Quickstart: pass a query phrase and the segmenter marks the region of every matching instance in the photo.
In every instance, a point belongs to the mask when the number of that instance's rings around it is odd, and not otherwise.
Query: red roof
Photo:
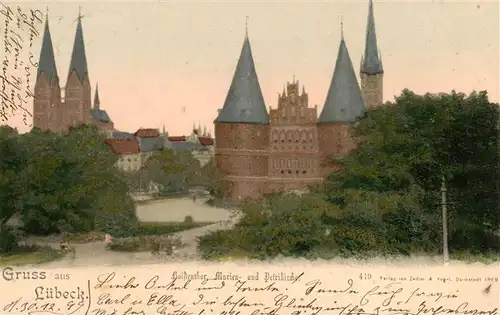
[[[186,136],[170,136],[172,137],[168,137],[168,140],[172,142],[175,142],[186,141]]]
[[[212,138],[208,137],[200,137],[198,138],[200,142],[200,144],[201,144],[205,146],[212,146],[214,143]]]
[[[159,131],[157,129],[149,128],[140,128],[140,129],[136,131],[134,135],[138,137],[146,138],[151,137],[159,137],[160,135]]]
[[[200,144],[204,146],[212,146],[214,143],[213,139],[210,137],[200,137],[202,136],[198,137]],[[171,142],[182,142],[186,141],[187,136],[171,136],[167,139]]]
[[[109,145],[114,153],[118,155],[121,155],[136,154],[140,152],[139,143],[137,139],[108,139],[104,142]]]

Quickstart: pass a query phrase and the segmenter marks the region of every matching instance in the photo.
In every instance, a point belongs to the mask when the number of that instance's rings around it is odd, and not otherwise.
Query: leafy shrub
[[[128,213],[117,212],[113,213],[100,213],[96,215],[95,226],[96,231],[104,233],[108,233],[113,236],[120,236],[124,234],[130,233],[130,231],[136,231],[139,226],[137,219],[134,214],[133,216]]]
[[[184,219],[184,223],[187,224],[193,224],[194,222],[194,220],[192,216],[190,215],[186,216]]]
[[[236,228],[232,230],[219,230],[199,238],[198,247],[204,259],[216,259],[220,257],[229,255],[233,256],[237,256],[237,253],[250,253],[241,243],[242,237],[241,233],[241,229]],[[244,254],[243,256],[249,256]]]
[[[24,245],[20,246],[16,246],[12,251],[8,253],[4,253],[0,254],[0,265],[7,265],[11,266],[40,264],[45,263],[59,259],[63,257],[67,253],[60,250],[54,249],[50,246],[28,245]]]
[[[244,215],[232,230],[220,231],[201,237],[198,246],[204,257],[209,258],[231,255],[264,258],[274,257],[278,255],[291,256],[303,256],[308,252],[321,245],[326,246],[334,246],[335,244],[326,238],[325,231],[326,227],[322,221],[323,215],[335,216],[339,209],[326,202],[321,196],[313,194],[300,197],[294,194],[273,194],[268,196],[262,201],[244,201],[240,206],[240,210]]]
[[[172,254],[173,247],[180,247],[182,244],[179,239],[175,239],[171,237],[163,236],[139,236],[137,237],[129,237],[125,238],[113,239],[113,242],[107,245],[108,249],[115,251],[138,252],[146,251],[155,252],[164,252],[167,254]]]
[[[122,229],[114,231],[114,233],[109,233],[114,237],[119,237],[117,238],[126,237],[143,236],[164,235],[178,232],[198,227],[204,226],[210,224],[205,222],[200,223],[194,222],[178,222],[174,223],[140,223],[128,229]]]
[[[86,243],[91,242],[102,241],[104,238],[106,233],[102,232],[90,232],[88,233],[68,234],[63,239],[71,242],[72,243]]]
[[[13,251],[17,246],[17,240],[16,236],[12,230],[12,229],[9,228],[5,226],[4,227],[0,229],[0,252],[6,253],[9,252]]]

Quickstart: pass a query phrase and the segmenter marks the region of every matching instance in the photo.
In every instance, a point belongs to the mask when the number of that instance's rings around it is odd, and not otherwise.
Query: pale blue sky
[[[249,35],[260,82],[267,104],[275,108],[277,95],[294,74],[309,94],[310,106],[317,105],[322,108],[332,75],[340,38],[340,16],[343,16],[345,40],[357,72],[363,50],[368,5],[367,1],[216,1],[141,2],[93,1],[82,3],[65,1],[49,2],[50,25],[59,75],[63,85],[67,74],[75,30],[74,21],[78,14],[78,5],[82,7],[84,33],[90,76],[93,86],[98,80],[102,107],[106,109],[119,129],[133,131],[140,127],[159,127],[164,123],[171,134],[181,135],[189,132],[193,122],[205,124],[212,131],[217,109],[222,106],[233,75],[245,33],[245,16],[249,16]],[[374,1],[377,35],[385,70],[384,99],[389,101],[405,87],[419,93],[459,91],[488,90],[491,100],[499,101],[499,5],[497,1],[483,2],[460,1]],[[46,3],[24,2],[22,8],[37,8],[45,11]],[[39,54],[41,37],[33,49]],[[27,129],[16,123],[20,129]]]

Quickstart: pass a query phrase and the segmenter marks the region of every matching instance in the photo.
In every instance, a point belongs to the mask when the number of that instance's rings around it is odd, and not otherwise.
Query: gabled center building
[[[233,78],[224,104],[215,121],[215,161],[218,168],[225,173],[230,184],[230,196],[235,200],[260,197],[264,194],[276,191],[301,190],[311,185],[321,184],[327,175],[337,170],[329,163],[324,163],[331,157],[339,157],[347,154],[357,145],[349,133],[349,126],[362,118],[367,107],[381,106],[383,101],[383,68],[377,44],[372,0],[369,5],[365,42],[365,49],[360,68],[361,88],[358,83],[346,42],[342,33],[333,75],[324,105],[318,118],[317,106],[309,107],[308,96],[304,87],[300,90],[299,82],[294,80],[287,84],[278,98],[277,108],[267,111],[260,86],[247,31]]]

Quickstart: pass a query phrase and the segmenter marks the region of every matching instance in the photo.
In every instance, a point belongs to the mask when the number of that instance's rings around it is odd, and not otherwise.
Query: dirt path
[[[183,218],[187,215],[191,215],[195,221],[202,218],[201,222],[205,221],[218,222],[210,225],[183,231],[172,234],[176,237],[179,237],[184,246],[176,251],[172,256],[160,255],[153,255],[148,252],[128,253],[130,252],[116,252],[106,250],[104,242],[98,242],[82,244],[74,244],[76,251],[75,257],[70,254],[61,260],[45,264],[42,266],[55,268],[92,266],[99,265],[127,265],[157,263],[182,260],[195,260],[200,257],[197,251],[197,238],[213,231],[229,229],[239,220],[239,215],[232,211],[208,206],[202,203],[194,203],[189,199],[166,200],[154,203],[156,212],[152,211],[150,207],[142,216],[138,214],[142,221],[155,222],[173,222],[171,214],[175,211],[175,218]],[[53,242],[49,242],[44,244],[59,248],[59,243]],[[142,211],[138,206],[138,212]],[[155,221],[151,220],[154,216]]]

